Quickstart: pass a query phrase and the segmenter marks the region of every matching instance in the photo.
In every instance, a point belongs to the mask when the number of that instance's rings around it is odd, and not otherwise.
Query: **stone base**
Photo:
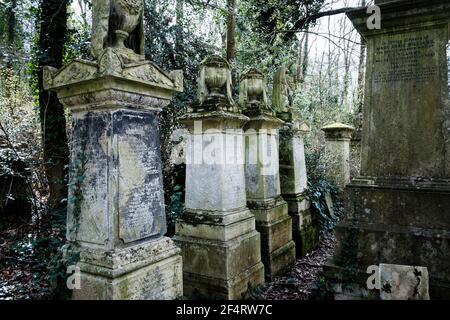
[[[272,281],[275,277],[280,275],[292,268],[295,263],[295,244],[292,240],[292,219],[287,213],[287,205],[285,201],[278,199],[274,201],[259,202],[253,201],[249,202],[249,206],[256,219],[256,229],[261,235],[261,250],[262,258],[265,268],[265,276],[267,281]]]
[[[82,288],[73,290],[72,299],[79,300],[171,300],[183,297],[182,261],[180,251],[168,237],[127,248],[108,251],[90,248],[80,248],[80,261],[78,265],[81,271],[80,283]]]
[[[255,229],[255,219],[249,210],[245,208],[228,213],[218,212],[186,211],[181,219],[177,221],[177,231],[174,239],[181,248],[183,257],[184,291],[186,297],[198,299],[202,298],[235,300],[247,298],[253,289],[264,284],[264,267],[261,262],[260,243],[260,235]]]
[[[292,219],[292,229],[293,237],[296,247],[296,254],[297,258],[302,258],[308,253],[312,252],[319,244],[319,230],[317,226],[314,222],[310,208],[310,205],[303,195],[296,195],[292,196],[288,195],[282,195],[288,205],[288,212]]]
[[[330,264],[343,269],[340,273],[345,275],[343,282],[351,281],[355,274],[364,274],[364,277],[352,282],[364,285],[369,275],[364,273],[370,265],[391,264],[428,267],[430,281],[430,299],[450,298],[450,257],[448,253],[450,249],[450,184],[434,181],[415,182],[410,179],[366,179],[357,179],[348,186],[347,215],[346,219],[338,225],[336,230],[337,244],[334,257]],[[333,276],[330,280],[337,278]]]

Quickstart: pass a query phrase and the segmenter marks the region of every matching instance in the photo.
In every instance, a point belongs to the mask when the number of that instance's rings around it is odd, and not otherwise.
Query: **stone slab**
[[[428,270],[424,267],[386,264],[379,264],[381,281],[380,298],[383,300],[430,300],[429,291]]]
[[[177,235],[173,238],[177,244],[182,250],[183,259],[184,263],[183,267],[184,277],[184,294],[189,298],[213,297],[225,299],[240,299],[249,295],[249,290],[256,287],[264,284],[264,268],[261,262],[260,243],[260,233],[253,231],[228,241],[221,241],[204,239],[197,237],[185,237]]]
[[[283,201],[277,201],[272,207],[266,208],[252,208],[251,211],[256,217],[256,229],[261,235],[261,258],[265,268],[265,277],[269,282],[291,268],[295,262],[295,245],[292,239],[292,219],[287,213],[287,204]]]
[[[76,240],[87,245],[100,245],[112,247],[119,242],[127,244],[164,235],[166,231],[165,214],[161,172],[158,122],[156,113],[128,110],[89,112],[74,115],[73,126],[71,175],[85,176],[81,186],[73,185],[69,188],[69,199],[73,197],[78,188],[83,189],[83,197],[75,203],[69,200],[68,218],[68,240]],[[118,229],[111,227],[118,222]],[[80,206],[79,215],[75,209]],[[118,214],[117,220],[113,217]]]
[[[171,300],[179,298],[183,295],[182,276],[182,261],[179,248],[177,248],[169,238],[164,238],[133,247],[109,252],[102,252],[98,250],[81,249],[81,258],[78,264],[81,271],[80,278],[81,288],[73,290],[72,299],[79,300]]]

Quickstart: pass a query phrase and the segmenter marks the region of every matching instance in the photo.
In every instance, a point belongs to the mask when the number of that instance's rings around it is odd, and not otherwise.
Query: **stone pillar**
[[[74,60],[59,71],[47,67],[44,71],[45,89],[56,91],[61,102],[72,114],[71,161],[69,187],[66,255],[80,253],[81,288],[73,291],[72,299],[175,299],[182,296],[182,263],[180,251],[171,239],[164,237],[166,230],[158,122],[158,113],[169,103],[174,92],[182,90],[182,74],[178,72],[167,74],[150,62],[143,59],[140,43],[134,48],[124,46],[118,36],[116,45],[94,41],[93,46],[103,48],[95,54],[96,61]],[[106,28],[99,28],[102,8],[94,5],[94,32],[105,30],[105,37],[115,32],[125,38],[135,28],[139,28],[139,15],[128,15],[124,7],[122,21],[128,21],[127,30],[108,30],[108,18],[104,23]],[[137,1],[135,9],[142,14],[143,9]],[[111,16],[112,21],[118,17]],[[144,40],[136,38],[137,42]]]
[[[363,115],[361,176],[353,179],[347,187],[348,197],[346,219],[339,224],[336,230],[337,244],[334,256],[325,270],[330,289],[336,295],[347,297],[361,296],[379,298],[379,293],[367,289],[367,267],[383,264],[426,267],[429,273],[430,299],[450,298],[450,257],[448,250],[450,243],[450,138],[449,124],[450,106],[448,81],[449,77],[449,28],[450,2],[445,0],[419,0],[413,1],[400,0],[396,1],[376,1],[382,11],[381,30],[368,30],[366,8],[350,10],[347,14],[357,29],[367,41],[366,91]],[[346,283],[346,287],[334,283]]]
[[[310,202],[306,199],[307,183],[307,177],[304,147],[304,135],[310,130],[306,124],[300,124],[299,120],[295,120],[285,124],[280,131],[279,147],[280,157],[280,169],[281,191],[283,199],[288,203],[288,210],[289,214],[292,218],[292,227],[293,239],[296,245],[296,254],[298,258],[302,257],[316,247],[319,241],[319,234],[317,226],[314,222],[312,216],[310,209]],[[286,118],[293,118],[291,116],[285,117]]]
[[[261,261],[260,235],[255,228],[255,217],[246,206],[243,135],[243,126],[249,119],[240,113],[231,96],[231,74],[228,62],[219,56],[211,56],[204,60],[200,66],[199,81],[198,102],[192,106],[192,111],[182,118],[190,133],[190,140],[187,146],[185,212],[176,225],[176,242],[182,248],[184,279],[184,291],[186,296],[192,298],[202,297],[228,299],[239,299],[247,297],[252,289],[264,284],[264,267]]]
[[[261,233],[261,248],[262,258],[265,268],[266,280],[271,280],[291,268],[295,262],[295,245],[292,239],[292,220],[288,213],[287,203],[281,198],[279,168],[278,145],[278,129],[284,122],[275,117],[268,107],[265,78],[260,72],[252,69],[241,77],[240,90],[240,103],[243,109],[243,113],[251,119],[245,126],[246,191],[247,197],[247,205],[256,218],[256,229]]]
[[[352,133],[355,129],[351,126],[340,123],[336,123],[325,126],[321,129],[325,134],[326,142],[325,151],[325,155],[330,165],[328,176],[339,188],[343,189],[350,181],[350,144]]]

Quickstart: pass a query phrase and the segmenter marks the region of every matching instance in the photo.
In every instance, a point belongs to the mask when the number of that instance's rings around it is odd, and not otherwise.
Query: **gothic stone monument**
[[[247,297],[252,289],[264,283],[264,267],[261,261],[260,234],[255,230],[255,217],[247,207],[244,164],[243,126],[250,119],[241,114],[231,95],[231,73],[228,61],[218,56],[207,57],[201,64],[198,80],[198,101],[192,105],[192,110],[181,119],[190,132],[190,140],[187,146],[185,212],[176,225],[176,242],[182,248],[184,280],[184,292],[187,297],[196,298],[202,297],[228,299],[239,299]]]
[[[251,69],[241,77],[240,88],[240,103],[244,114],[251,119],[245,126],[245,155],[246,165],[245,169],[246,181],[247,205],[256,218],[256,229],[261,233],[261,242],[262,258],[265,268],[266,279],[271,280],[293,266],[295,261],[295,245],[292,239],[292,219],[288,214],[288,206],[281,196],[279,169],[278,144],[278,128],[284,123],[273,115],[273,111],[269,109],[265,77],[257,70]]]
[[[430,299],[450,298],[450,148],[449,43],[450,2],[446,0],[412,0],[408,1],[375,1],[381,7],[381,30],[368,30],[366,23],[368,17],[364,8],[353,10],[347,13],[357,29],[367,41],[368,52],[365,102],[363,110],[362,160],[361,177],[354,179],[348,187],[349,196],[347,217],[337,228],[338,244],[335,255],[326,271],[330,282],[340,282],[341,294],[376,297],[365,289],[366,271],[369,265],[392,264],[427,267],[430,279]]]
[[[282,198],[288,203],[288,212],[292,219],[292,233],[296,248],[296,253],[297,257],[302,257],[316,247],[319,241],[319,233],[310,210],[310,202],[306,199],[307,183],[307,177],[304,146],[304,135],[309,132],[309,127],[305,124],[300,122],[299,117],[293,107],[294,81],[290,75],[286,67],[282,66],[277,71],[274,77],[272,100],[272,104],[278,117],[286,122],[279,131],[279,168]]]
[[[95,61],[75,60],[60,70],[47,67],[44,72],[45,88],[57,92],[60,100],[72,113],[71,165],[67,228],[67,237],[69,244],[66,254],[80,252],[81,289],[73,291],[73,299],[174,299],[182,296],[182,262],[180,252],[171,239],[164,237],[166,231],[158,123],[158,114],[170,101],[173,93],[182,91],[182,73],[177,71],[167,74],[151,62],[144,60],[142,23],[143,0],[93,0],[93,24],[92,51]]]

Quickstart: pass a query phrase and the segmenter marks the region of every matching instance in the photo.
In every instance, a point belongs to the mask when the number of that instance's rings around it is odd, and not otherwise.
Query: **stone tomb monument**
[[[286,67],[282,66],[277,71],[274,77],[272,104],[276,112],[277,117],[285,121],[285,124],[279,130],[279,170],[280,176],[282,197],[288,203],[288,212],[292,219],[292,233],[296,248],[296,254],[298,258],[302,257],[316,247],[319,241],[319,233],[316,224],[314,223],[310,209],[310,204],[305,195],[307,188],[307,177],[304,146],[304,135],[309,132],[309,127],[305,124],[301,124],[298,116],[293,107],[294,82]]]
[[[264,283],[264,267],[261,261],[260,235],[255,228],[255,217],[247,207],[245,183],[243,126],[250,119],[240,113],[231,96],[231,73],[228,61],[218,56],[207,57],[201,64],[198,80],[198,101],[192,105],[192,111],[184,116],[181,120],[187,127],[190,133],[190,140],[187,145],[185,212],[177,222],[175,241],[182,248],[185,296],[192,298],[204,298],[239,299],[247,297],[252,289]]]
[[[281,196],[279,169],[278,144],[278,128],[284,123],[273,115],[273,111],[269,109],[265,77],[255,69],[251,69],[241,77],[240,88],[240,103],[244,114],[251,119],[245,126],[245,144],[247,205],[256,218],[256,227],[261,235],[262,260],[264,264],[266,279],[271,280],[293,266],[295,261],[295,245],[292,239],[292,219],[288,214],[288,206]]]
[[[164,237],[166,231],[158,123],[158,113],[170,102],[173,92],[182,92],[182,73],[178,71],[167,74],[151,62],[144,60],[144,41],[142,25],[143,1],[107,0],[93,1],[93,24],[92,51],[95,61],[74,60],[59,71],[49,67],[44,70],[45,88],[57,92],[59,99],[72,113],[71,170],[68,208],[67,237],[69,244],[66,254],[80,252],[81,288],[73,291],[73,299],[174,299],[182,296],[182,264],[180,252],[171,239]]]
[[[329,170],[329,179],[335,183],[339,188],[344,189],[346,185],[350,182],[350,145],[352,134],[355,129],[351,126],[340,123],[333,123],[320,128],[325,134],[326,141],[325,152],[326,156],[330,159],[331,163]]]
[[[450,298],[450,149],[449,44],[450,1],[444,0],[405,0],[401,1],[375,1],[381,7],[381,29],[368,30],[366,23],[368,16],[364,7],[346,13],[367,42],[367,62],[365,103],[363,109],[362,156],[361,177],[353,179],[347,189],[349,196],[347,217],[337,228],[338,243],[335,255],[326,271],[330,283],[339,282],[346,285],[348,296],[371,296],[365,288],[366,270],[370,265],[393,264],[427,267],[429,273],[430,299]]]

